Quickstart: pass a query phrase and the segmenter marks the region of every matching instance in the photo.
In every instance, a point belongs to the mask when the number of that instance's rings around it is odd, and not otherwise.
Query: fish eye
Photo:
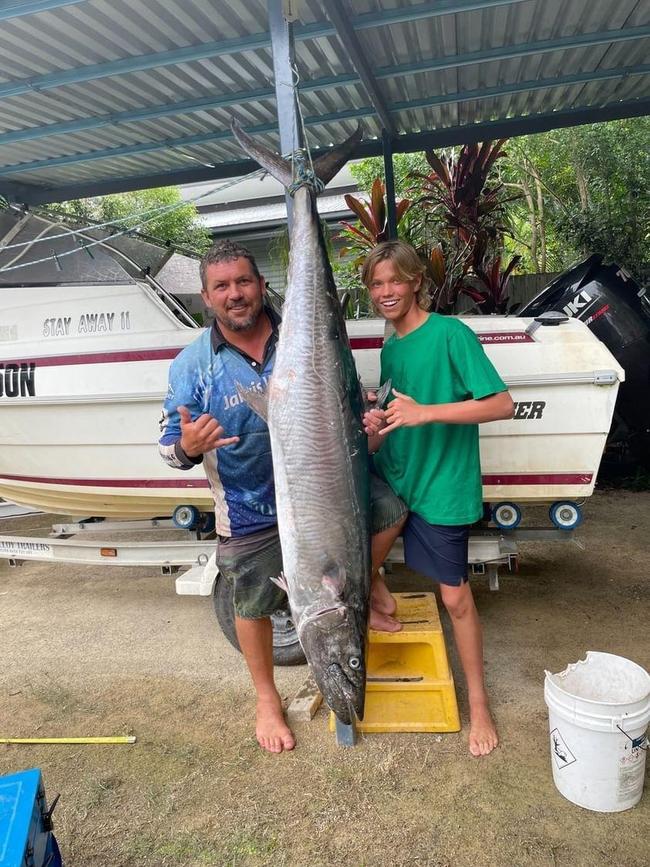
[[[359,658],[357,657],[350,657],[348,663],[350,668],[354,670],[358,670],[361,666],[361,662]]]

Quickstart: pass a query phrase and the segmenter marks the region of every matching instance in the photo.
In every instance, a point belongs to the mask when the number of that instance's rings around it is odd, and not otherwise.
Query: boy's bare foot
[[[369,627],[375,630],[385,632],[399,632],[402,628],[402,624],[395,618],[387,614],[385,614],[371,607],[369,614]]]
[[[487,704],[480,704],[470,707],[470,723],[469,746],[470,753],[474,756],[485,756],[491,753],[495,749],[499,742],[496,728]]]
[[[370,603],[372,608],[376,611],[382,614],[393,615],[396,610],[396,602],[389,590],[384,579],[384,571],[382,567],[373,578],[371,586]]]
[[[295,745],[295,739],[293,733],[286,723],[279,695],[277,699],[258,699],[256,713],[256,735],[259,745],[270,753],[279,753],[292,750]]]

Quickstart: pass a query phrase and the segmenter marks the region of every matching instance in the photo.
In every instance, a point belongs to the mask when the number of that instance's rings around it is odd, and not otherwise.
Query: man
[[[506,387],[487,357],[473,332],[458,319],[428,312],[424,266],[412,247],[400,241],[388,241],[375,246],[363,265],[362,278],[379,313],[393,324],[396,332],[385,344],[381,356],[381,381],[392,380],[394,397],[385,411],[375,409],[365,414],[364,423],[378,471],[411,510],[404,534],[405,561],[407,565],[439,582],[442,600],[449,613],[463,670],[467,681],[470,712],[469,750],[475,756],[488,754],[499,744],[484,684],[481,628],[468,581],[468,527],[482,516],[482,501],[477,424],[512,417],[515,408]]]
[[[265,423],[238,397],[237,382],[246,387],[264,387],[272,372],[280,317],[264,303],[265,283],[249,250],[235,243],[222,240],[204,255],[200,267],[203,300],[215,315],[214,324],[177,356],[170,368],[169,389],[164,408],[160,449],[163,459],[177,469],[188,469],[202,461],[215,501],[218,567],[223,578],[232,583],[236,633],[257,694],[256,735],[261,748],[273,753],[294,749],[295,739],[285,720],[273,675],[273,638],[270,614],[286,605],[286,595],[269,579],[281,575],[282,564],[276,512],[269,431]],[[378,599],[390,595],[376,572],[403,526],[407,509],[378,478],[373,484],[373,556]],[[375,625],[399,628],[392,618],[378,610],[373,613]]]

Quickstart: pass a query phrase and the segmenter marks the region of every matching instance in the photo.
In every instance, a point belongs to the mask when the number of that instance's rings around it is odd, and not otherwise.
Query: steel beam
[[[268,13],[271,36],[274,72],[274,81],[280,142],[280,152],[285,155],[301,149],[303,145],[302,128],[299,121],[296,89],[295,64],[295,53],[293,35],[293,25],[284,18],[283,0],[268,0]],[[288,227],[290,233],[293,221],[293,201],[289,193],[285,191]]]
[[[476,101],[510,94],[611,79],[650,73],[650,63],[639,66],[599,70],[548,79],[535,80],[503,85],[496,87],[429,97],[423,99],[397,102],[389,106],[391,113],[457,102]],[[159,150],[194,146],[231,138],[230,129],[215,132],[122,146],[22,163],[0,167],[0,176],[5,176],[60,166],[120,157]],[[332,113],[309,116],[304,119],[305,126],[311,126],[361,117],[367,117],[375,114],[375,106],[362,106]],[[275,124],[261,124],[249,129],[251,133],[260,135],[277,132]],[[291,143],[295,140],[290,132],[281,147],[283,154],[292,150]]]
[[[399,136],[393,142],[393,153],[411,152],[480,141],[492,138],[513,137],[599,122],[650,115],[650,98],[615,103],[609,106],[584,106],[562,111],[545,113],[453,127],[447,129]],[[248,160],[223,163],[217,166],[155,174],[136,175],[50,187],[5,181],[0,181],[0,194],[29,205],[52,203],[114,192],[229,178],[242,176],[256,170],[258,165]],[[382,145],[377,139],[360,143],[351,159],[382,155]],[[318,154],[325,153],[327,149],[319,149]]]
[[[273,88],[262,88],[239,92],[136,109],[24,129],[0,134],[0,145],[43,138],[52,135],[67,134],[119,123],[127,123],[167,116],[225,107],[272,98],[274,94]],[[375,79],[387,79],[493,61],[505,60],[526,55],[650,37],[650,26],[591,34],[584,34],[574,37],[535,42],[433,59],[415,64],[407,64],[378,68],[374,73]],[[358,83],[361,77],[354,72],[300,82],[300,90],[304,92],[324,90]],[[624,70],[600,70],[588,74],[592,77],[614,77],[609,73],[626,74]],[[497,89],[490,95],[514,91],[501,90]]]
[[[396,198],[394,177],[392,139],[388,132],[384,130],[382,137],[382,144],[384,164],[386,196],[387,210],[388,233],[389,239],[396,239],[398,236],[396,214]]]
[[[46,11],[53,11],[59,8],[86,2],[86,0],[31,0],[32,1],[22,2],[16,3],[0,8],[0,21],[23,17]]]
[[[334,25],[339,39],[359,77],[380,119],[382,128],[390,134],[396,134],[396,129],[388,108],[380,91],[362,46],[356,33],[352,27],[340,0],[329,0],[325,5],[328,16]]]
[[[41,91],[91,80],[232,54],[271,46],[271,36],[268,31],[248,36],[190,46],[71,69],[6,83],[0,86],[0,99],[19,95],[35,90]],[[528,0],[439,0],[396,9],[362,14],[349,19],[355,31],[445,15],[520,3]],[[294,28],[294,39],[299,40],[318,39],[335,35],[336,29],[328,22],[316,22]]]
[[[531,55],[583,48],[603,44],[610,44],[650,37],[650,26],[642,26],[602,32],[579,34],[534,42],[513,44],[464,54],[433,58],[414,63],[410,63],[377,70],[375,74],[377,78],[390,78],[447,69],[453,69],[486,62],[502,61]]]

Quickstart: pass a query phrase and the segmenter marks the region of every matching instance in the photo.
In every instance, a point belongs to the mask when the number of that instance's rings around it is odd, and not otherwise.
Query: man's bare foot
[[[372,608],[376,611],[382,614],[393,615],[396,610],[396,602],[389,590],[384,579],[384,571],[381,567],[373,578],[371,586],[370,603]]]
[[[470,753],[475,757],[488,755],[495,749],[499,742],[496,728],[487,704],[481,704],[470,707],[470,723],[469,746]]]
[[[293,733],[286,723],[282,709],[281,702],[278,695],[277,699],[258,699],[256,713],[256,735],[259,745],[270,753],[279,753],[292,750],[295,745],[295,739]]]
[[[369,627],[375,630],[385,632],[397,632],[402,629],[402,625],[396,618],[378,611],[371,607],[369,615]]]

